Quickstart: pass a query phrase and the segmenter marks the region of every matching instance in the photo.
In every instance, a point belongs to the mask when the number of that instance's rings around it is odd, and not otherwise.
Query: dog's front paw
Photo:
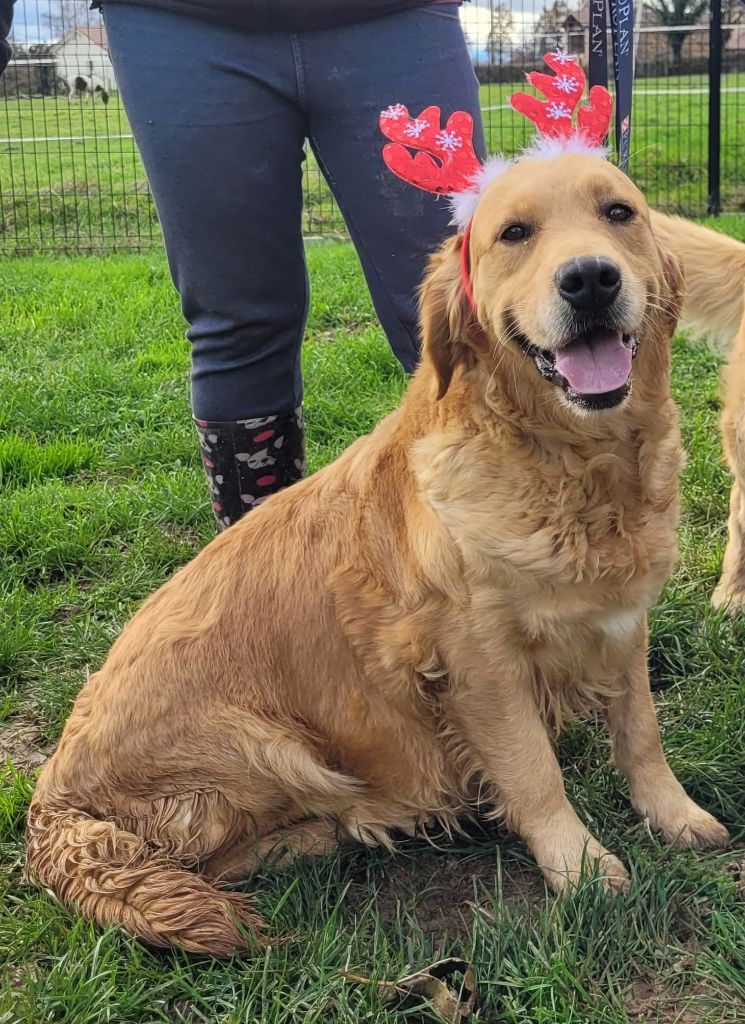
[[[733,587],[723,576],[713,594],[711,600],[713,608],[718,611],[723,610],[731,617],[735,617],[745,613],[745,590],[736,586]]]
[[[651,827],[662,832],[667,843],[682,849],[711,849],[726,848],[730,843],[730,836],[728,831],[719,821],[686,796],[683,805],[671,809],[663,815],[648,815]]]
[[[588,832],[570,842],[554,849],[544,851],[544,856],[538,856],[538,862],[548,886],[555,892],[560,893],[577,886],[583,878],[597,877],[605,890],[612,893],[626,892],[630,885],[628,872],[622,862],[605,848]]]

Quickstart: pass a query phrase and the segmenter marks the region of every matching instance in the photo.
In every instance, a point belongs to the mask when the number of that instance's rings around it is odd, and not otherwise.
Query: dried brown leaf
[[[447,958],[395,981],[377,981],[345,971],[341,973],[347,980],[360,984],[375,985],[379,994],[389,1008],[400,1010],[421,1009],[430,1011],[434,1019],[447,1024],[466,1024],[474,1019],[477,992],[476,979],[472,968],[467,962],[457,958]]]

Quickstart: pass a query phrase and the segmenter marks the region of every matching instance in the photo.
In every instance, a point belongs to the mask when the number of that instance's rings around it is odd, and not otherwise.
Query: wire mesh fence
[[[103,21],[83,0],[17,0],[13,58],[0,84],[0,248],[6,255],[39,252],[108,252],[145,249],[161,243],[156,212],[109,60]],[[647,6],[637,6],[634,107],[630,174],[656,207],[693,216],[706,214],[708,201],[709,99],[711,74],[718,75],[721,87],[721,209],[745,211],[745,5],[739,0],[722,0],[721,67],[710,68],[709,10],[705,0],[684,5],[689,24],[673,24],[681,5],[675,0],[650,0]],[[526,143],[533,127],[509,108],[510,93],[524,86],[524,72],[541,66],[543,53],[560,47],[587,61],[589,0],[574,6],[561,0],[540,7],[541,0],[473,0],[461,7],[461,19],[480,88],[482,112],[490,150],[512,154]],[[306,153],[304,229],[307,235],[343,235],[345,225],[310,150]]]

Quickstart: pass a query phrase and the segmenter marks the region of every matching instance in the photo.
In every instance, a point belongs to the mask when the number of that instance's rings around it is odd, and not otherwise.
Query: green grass
[[[9,100],[0,109],[0,138],[13,140],[0,143],[0,249],[12,255],[36,251],[108,252],[150,247],[159,240],[159,227],[143,170],[120,99],[115,93],[108,105],[73,102],[61,97]],[[673,212],[700,215],[707,209],[707,155],[708,95],[655,93],[659,90],[706,88],[706,79],[700,76],[639,80],[636,92],[631,173],[652,204]],[[745,203],[742,169],[745,162],[745,98],[727,90],[744,86],[745,74],[733,73],[722,76],[722,208],[740,211]],[[481,94],[489,150],[513,154],[527,141],[532,129],[527,121],[506,107],[510,94],[524,83],[482,85]],[[344,225],[311,153],[305,167],[304,231],[310,235],[344,233]],[[381,107],[398,97],[381,97]]]
[[[341,969],[389,979],[453,951],[475,963],[484,1021],[529,1024],[621,1024],[627,1020],[724,1022],[745,1020],[745,629],[714,616],[707,603],[721,564],[728,485],[716,429],[720,366],[716,357],[682,338],[676,343],[675,383],[688,451],[680,562],[653,617],[651,660],[664,741],[672,766],[693,795],[731,826],[737,849],[723,856],[667,850],[635,820],[598,724],[577,725],[561,741],[561,757],[571,798],[591,827],[633,870],[633,889],[627,899],[607,900],[590,881],[574,897],[558,902],[549,897],[519,841],[493,833],[434,848],[407,841],[397,855],[359,850],[257,877],[249,883],[276,931],[294,932],[294,940],[252,961],[219,962],[147,950],[117,930],[102,932],[66,912],[22,879],[22,829],[33,778],[32,757],[57,737],[86,672],[100,665],[110,643],[140,601],[213,536],[213,526],[190,421],[187,396],[187,348],[162,257],[132,255],[99,260],[32,259],[5,262],[0,300],[0,624],[0,739],[12,755],[0,781],[0,1022],[6,1024],[89,1024],[124,1022],[312,1024],[413,1021],[384,1007],[373,990],[345,982]],[[309,250],[314,297],[304,358],[311,467],[323,465],[397,403],[405,385],[377,326],[352,251],[345,245],[316,245]]]

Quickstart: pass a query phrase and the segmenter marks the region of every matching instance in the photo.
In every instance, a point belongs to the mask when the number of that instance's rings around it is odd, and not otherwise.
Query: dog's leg
[[[326,855],[333,852],[339,848],[343,840],[335,823],[312,818],[277,830],[260,837],[245,837],[223,852],[203,864],[203,873],[212,878],[228,881],[243,879],[267,862],[276,867],[285,867],[298,857]]]
[[[727,605],[732,612],[745,607],[745,326],[744,322],[733,347],[725,376],[725,399],[722,420],[722,435],[728,463],[735,478],[731,492],[727,547],[725,551],[721,578],[711,600],[716,609]]]
[[[745,498],[742,487],[745,483],[745,451],[743,451],[743,461],[736,471],[738,477],[733,484],[730,496],[730,508],[728,524],[728,538],[723,561],[721,578],[712,596],[712,603],[715,609],[725,607],[732,613],[738,612],[745,607]],[[745,422],[745,404],[743,410],[743,419]]]
[[[597,869],[607,887],[617,889],[626,888],[628,876],[621,862],[601,845],[582,823],[566,796],[561,771],[551,741],[534,700],[529,665],[516,660],[507,665],[503,655],[492,660],[477,652],[472,642],[469,648],[462,645],[458,661],[469,664],[448,699],[447,716],[455,730],[463,736],[485,780],[496,790],[507,824],[525,840],[551,888],[560,891],[578,882],[581,876]]]
[[[662,832],[667,842],[686,848],[727,846],[729,839],[728,831],[712,816],[701,808],[688,796],[668,765],[662,748],[659,728],[648,679],[647,660],[646,627],[642,631],[624,680],[624,692],[610,704],[607,715],[615,762],[628,780],[632,805],[641,816],[648,819],[651,827]]]

